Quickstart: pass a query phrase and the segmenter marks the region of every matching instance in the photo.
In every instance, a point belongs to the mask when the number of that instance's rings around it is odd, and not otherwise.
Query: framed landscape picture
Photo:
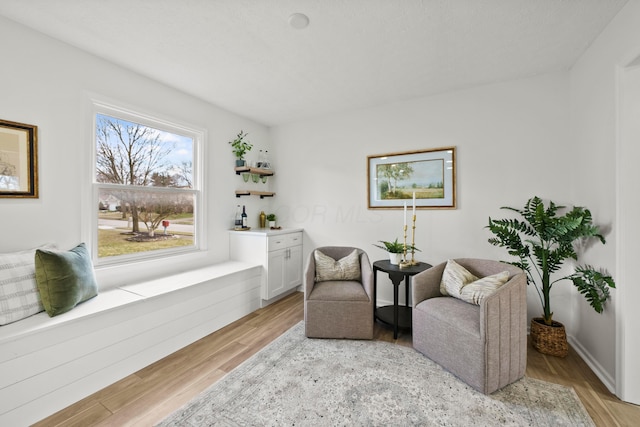
[[[383,154],[368,156],[368,208],[373,209],[379,208],[388,209],[404,208],[405,204],[410,207],[415,206],[416,209],[456,209],[456,183],[455,146],[419,151]]]
[[[0,198],[38,198],[37,154],[37,127],[32,125],[0,120]]]

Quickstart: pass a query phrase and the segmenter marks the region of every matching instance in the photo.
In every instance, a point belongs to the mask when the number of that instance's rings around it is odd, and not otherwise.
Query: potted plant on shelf
[[[595,238],[604,244],[605,240],[599,231],[599,227],[593,224],[591,212],[584,207],[575,207],[558,216],[558,210],[565,210],[565,206],[558,206],[550,200],[547,208],[539,197],[529,199],[522,210],[509,207],[501,207],[518,213],[523,219],[504,219],[494,220],[490,218],[488,228],[496,236],[488,240],[493,245],[507,248],[509,254],[519,259],[511,263],[526,272],[529,284],[533,284],[536,288],[543,310],[543,317],[534,317],[531,321],[531,334],[533,346],[542,353],[563,357],[569,352],[564,325],[552,319],[550,291],[554,285],[562,281],[571,281],[583,295],[596,312],[601,313],[610,294],[609,288],[615,288],[614,280],[607,274],[589,265],[576,266],[573,273],[556,278],[552,278],[553,273],[557,273],[568,259],[578,260],[575,243],[583,244]]]
[[[237,135],[235,139],[229,142],[233,147],[232,151],[236,157],[236,167],[240,167],[245,166],[245,160],[244,158],[245,154],[251,150],[253,146],[250,142],[245,140],[248,134],[241,131]]]
[[[376,244],[373,245],[382,249],[389,253],[389,259],[391,264],[398,265],[402,259],[402,257],[405,252],[405,244],[398,241],[397,237],[394,242],[384,241],[378,241],[384,245],[384,246]],[[410,245],[406,245],[406,250],[409,251],[413,250],[418,251],[420,250],[414,246],[409,244]]]
[[[275,228],[276,226],[276,215],[272,213],[271,213],[266,216],[266,221],[267,219],[270,228]]]

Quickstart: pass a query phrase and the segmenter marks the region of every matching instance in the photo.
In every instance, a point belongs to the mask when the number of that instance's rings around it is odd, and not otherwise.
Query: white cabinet
[[[261,296],[263,300],[270,300],[302,284],[302,271],[303,267],[302,252],[302,229],[287,229],[277,230],[259,229],[255,231],[230,231],[230,260],[253,262],[263,265],[265,271],[262,278],[262,285]]]

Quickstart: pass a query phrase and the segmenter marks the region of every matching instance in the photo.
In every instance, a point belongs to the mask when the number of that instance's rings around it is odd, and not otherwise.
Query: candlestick
[[[403,257],[400,263],[399,264],[399,268],[406,268],[410,266],[410,264],[407,260],[407,225],[405,224],[403,228],[404,241],[403,248]]]
[[[416,212],[415,192],[413,192],[413,210],[412,214],[414,217],[416,213],[415,210]],[[415,222],[415,219],[414,220]]]
[[[415,231],[416,225],[415,227],[416,220],[416,216],[414,213],[413,217],[412,232],[412,240],[411,249],[412,247],[411,254],[412,254],[411,259],[410,265],[416,265],[420,263],[416,261],[415,260]]]
[[[407,211],[407,205],[405,200],[404,205],[404,214],[403,218],[404,220],[403,226],[404,225],[406,231],[407,223],[406,219]]]

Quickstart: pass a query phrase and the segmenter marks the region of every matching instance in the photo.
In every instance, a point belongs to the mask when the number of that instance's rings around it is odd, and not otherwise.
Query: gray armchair
[[[477,277],[489,276],[506,270],[510,273],[509,280],[494,293],[481,301],[479,306],[448,296],[440,295],[440,284],[446,261],[413,277],[412,285],[413,309],[412,315],[413,339],[414,348],[443,367],[473,388],[485,394],[489,394],[523,377],[526,368],[527,346],[527,331],[526,276],[522,270],[511,265],[494,261],[468,258],[454,260]]]
[[[315,250],[310,254],[307,262],[303,279],[305,332],[307,337],[324,338],[373,339],[373,273],[367,254],[356,247],[333,247],[321,247],[316,249],[335,260],[339,260],[352,253],[355,248],[359,253],[361,280],[333,280],[316,282],[316,267],[314,255]]]

